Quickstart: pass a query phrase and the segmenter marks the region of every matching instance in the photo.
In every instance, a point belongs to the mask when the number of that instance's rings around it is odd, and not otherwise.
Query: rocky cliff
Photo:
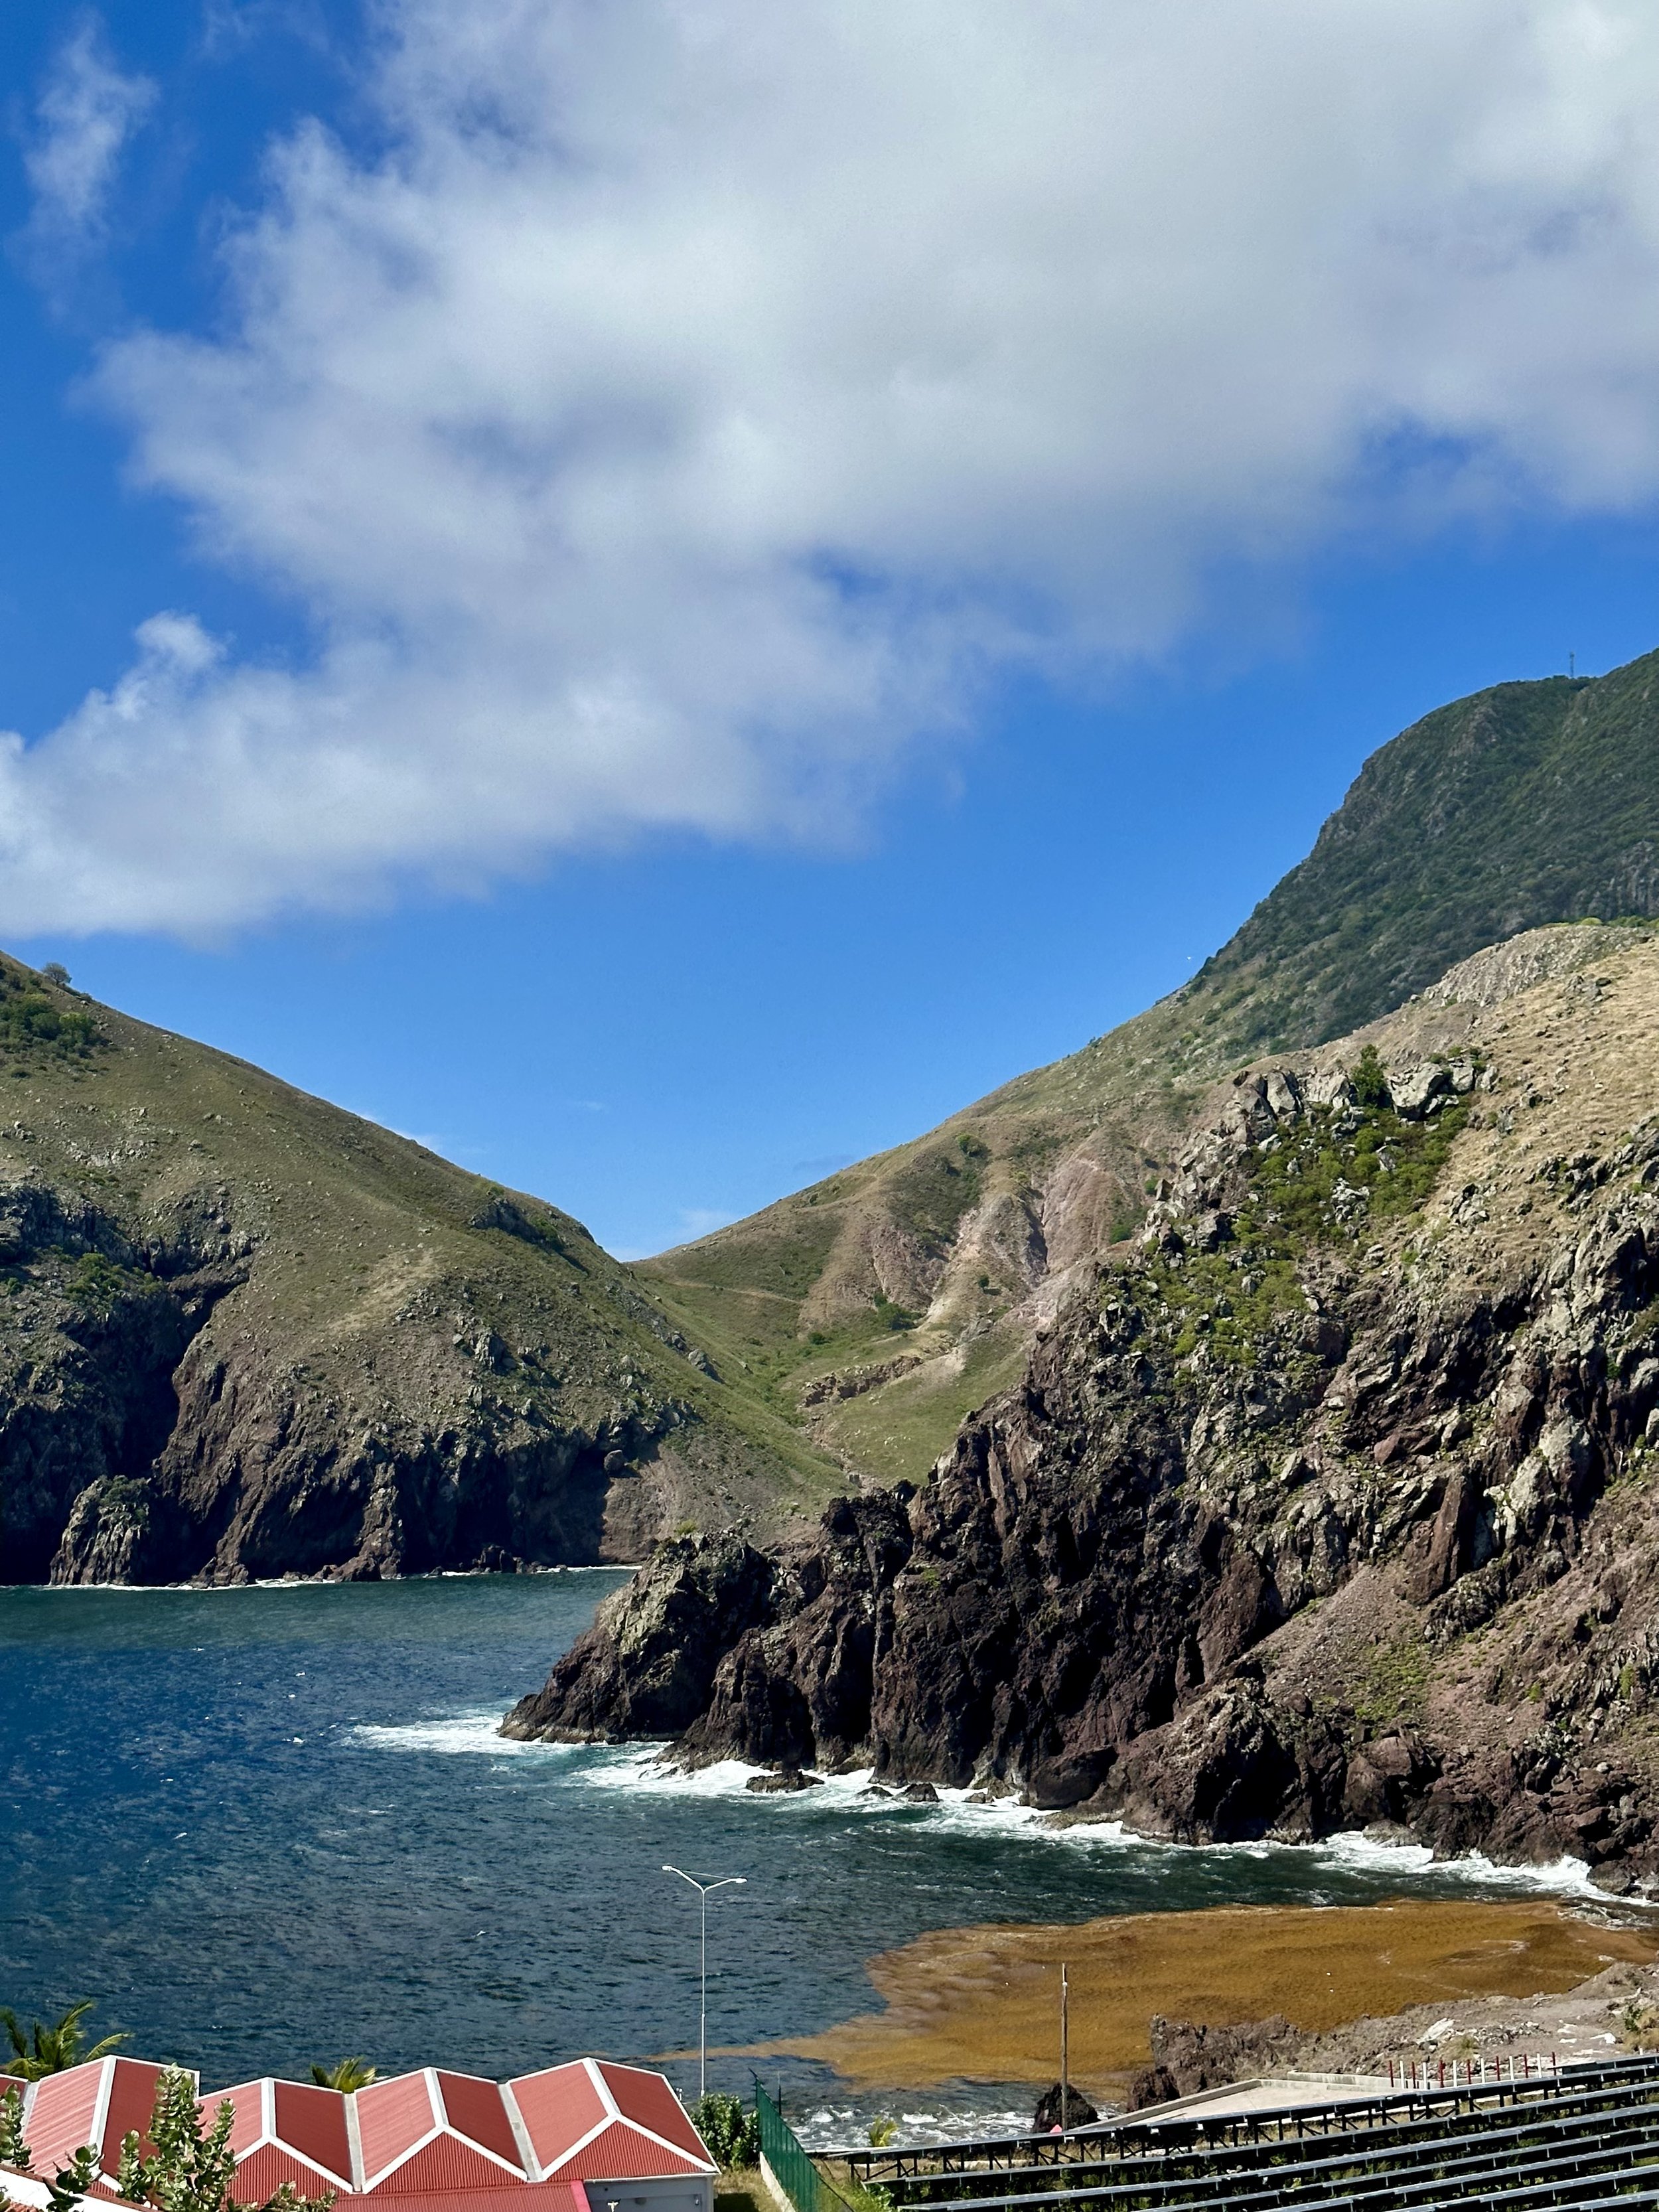
[[[980,1786],[1179,1838],[1303,1838],[1380,1821],[1453,1850],[1477,1844],[1506,1858],[1582,1854],[1623,1881],[1659,1866],[1659,934],[1587,927],[1534,933],[1468,960],[1392,1017],[1320,1050],[1243,1069],[1212,1095],[1133,1245],[1077,1288],[1040,1336],[1017,1383],[970,1419],[925,1482],[832,1504],[813,1542],[764,1554],[733,1538],[669,1545],[504,1725],[513,1735],[672,1735],[682,1759],[873,1767],[878,1776]]]
[[[0,1583],[234,1579],[296,1573],[368,1577],[438,1568],[638,1559],[682,1522],[776,1528],[823,1502],[831,1476],[788,1429],[720,1382],[711,1363],[568,1214],[490,1183],[240,1062],[93,1005],[57,979],[0,963]]]
[[[1036,1330],[1098,1257],[1136,1232],[1150,1192],[1185,1139],[1210,1084],[1249,1056],[1305,1048],[1386,1015],[1478,948],[1547,922],[1659,914],[1659,653],[1599,678],[1504,684],[1437,708],[1373,753],[1311,851],[1182,989],[1066,1059],[1019,1078],[913,1142],[860,1164],[640,1270],[684,1331],[744,1371],[852,1467],[883,1480],[921,1479],[967,1413],[1013,1379]]]

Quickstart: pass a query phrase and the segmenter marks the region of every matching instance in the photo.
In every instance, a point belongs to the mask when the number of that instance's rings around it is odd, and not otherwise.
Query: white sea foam
[[[342,1731],[345,1742],[378,1750],[509,1757],[527,1754],[566,1753],[586,1747],[520,1741],[502,1737],[498,1732],[501,1716],[499,1708],[433,1717],[419,1721],[392,1724],[359,1723]]]
[[[449,1754],[552,1758],[562,1765],[562,1784],[621,1790],[672,1797],[742,1801],[764,1817],[896,1817],[941,1832],[1007,1838],[1071,1850],[1278,1860],[1318,1873],[1395,1876],[1415,1892],[1436,1882],[1537,1893],[1597,1896],[1587,1863],[1570,1856],[1536,1865],[1500,1865],[1478,1851],[1441,1861],[1425,1845],[1347,1832],[1308,1844],[1262,1841],[1196,1845],[1172,1844],[1138,1835],[1116,1820],[1058,1824],[1012,1796],[974,1803],[981,1793],[969,1788],[939,1787],[937,1803],[919,1803],[872,1791],[870,1768],[820,1777],[815,1785],[793,1792],[750,1792],[747,1784],[766,1770],[735,1759],[688,1770],[665,1759],[663,1743],[613,1747],[525,1743],[499,1735],[500,1713],[492,1707],[393,1725],[360,1724],[346,1732],[346,1740],[370,1749]]]
[[[878,2097],[819,2108],[805,2117],[791,2120],[796,2132],[807,2149],[817,2152],[862,2145],[872,2121],[879,2116],[894,2123],[893,2146],[1000,2138],[1030,2130],[1030,2111],[995,2105],[939,2106],[928,2110],[896,2112]]]

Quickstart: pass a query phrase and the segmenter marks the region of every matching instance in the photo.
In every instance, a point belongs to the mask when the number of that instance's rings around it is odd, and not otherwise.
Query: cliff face
[[[642,1267],[641,1278],[722,1364],[740,1356],[850,1464],[877,1480],[921,1479],[968,1412],[1015,1378],[1036,1330],[1099,1257],[1139,1230],[1148,1188],[1185,1142],[1208,1086],[1248,1057],[1306,1048],[1385,1016],[1476,949],[1547,922],[1659,914],[1659,653],[1598,678],[1502,684],[1438,708],[1374,753],[1308,854],[1182,989],[1066,1059],[1019,1078],[929,1133]]]
[[[682,1520],[775,1528],[821,1504],[833,1476],[787,1428],[720,1382],[712,1365],[568,1214],[489,1183],[237,1060],[137,1024],[0,959],[0,1070],[9,1120],[0,1124],[0,1582],[148,1582],[312,1574],[375,1576],[441,1568],[638,1559]]]
[[[760,1562],[741,1545],[670,1547],[507,1723],[509,1733],[645,1733],[625,1701],[635,1626],[700,1581],[706,1610],[672,1723],[681,1757],[835,1765],[869,1760],[882,1776],[1023,1790],[1038,1805],[1121,1815],[1142,1832],[1190,1839],[1309,1836],[1383,1820],[1444,1847],[1654,1866],[1659,1784],[1649,1705],[1659,1623],[1659,939],[1644,932],[1541,932],[1470,961],[1388,1022],[1294,1061],[1256,1069],[1215,1096],[1124,1264],[1100,1270],[1039,1339],[1019,1383],[969,1420],[924,1485],[835,1504],[813,1544]],[[725,1582],[745,1595],[715,1628]]]

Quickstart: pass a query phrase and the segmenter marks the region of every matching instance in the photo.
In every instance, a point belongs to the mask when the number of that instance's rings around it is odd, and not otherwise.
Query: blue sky
[[[572,1209],[619,1252],[652,1251],[919,1129],[1022,1069],[1069,1050],[1180,981],[1303,851],[1368,752],[1423,710],[1495,679],[1609,666],[1659,644],[1659,167],[1646,153],[1659,36],[1639,8],[1355,5],[1340,20],[1265,0],[1239,50],[1202,6],[1079,7],[802,8],[787,43],[759,6],[301,5],[152,3],[88,12],[22,4],[7,54],[0,721],[21,740],[0,766],[0,923],[6,944],[136,1013],[210,1040]]]

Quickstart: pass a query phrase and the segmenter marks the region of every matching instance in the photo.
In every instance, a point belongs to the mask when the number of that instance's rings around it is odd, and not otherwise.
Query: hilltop
[[[1068,1058],[1018,1079],[912,1142],[849,1168],[738,1223],[635,1267],[640,1284],[781,1419],[803,1422],[853,1476],[920,1480],[969,1412],[1018,1374],[1035,1334],[1103,1252],[1127,1247],[1215,1078],[1251,1056],[1320,1044],[1391,1012],[1477,949],[1544,923],[1659,913],[1659,653],[1601,678],[1504,684],[1436,710],[1373,754],[1305,860],[1285,877],[1224,948],[1182,989]]]
[[[713,1363],[567,1213],[460,1170],[416,1144],[294,1089],[246,1062],[133,1020],[15,962],[0,957],[0,1581],[237,1580],[293,1573],[368,1577],[449,1567],[637,1559],[677,1526],[745,1523],[775,1530],[823,1500],[831,1473],[794,1431],[720,1381]]]

